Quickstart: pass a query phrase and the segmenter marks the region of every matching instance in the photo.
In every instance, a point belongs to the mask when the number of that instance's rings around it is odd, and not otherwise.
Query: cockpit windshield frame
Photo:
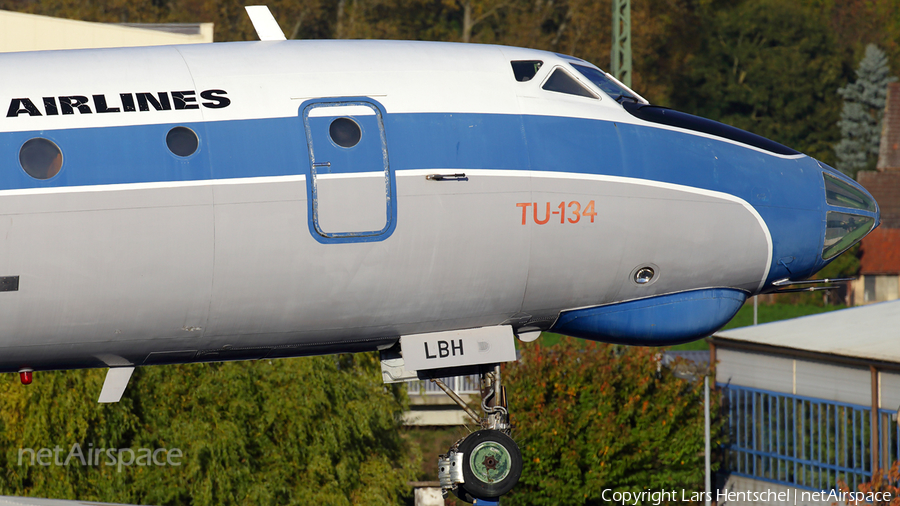
[[[572,67],[585,78],[591,82],[612,99],[620,103],[627,100],[636,103],[642,103],[641,98],[599,69],[578,63],[571,63]]]

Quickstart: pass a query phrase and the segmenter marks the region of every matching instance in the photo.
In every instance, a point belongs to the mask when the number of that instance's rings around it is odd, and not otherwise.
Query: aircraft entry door
[[[367,98],[321,99],[306,102],[301,108],[309,154],[309,170],[307,182],[311,234],[321,242],[345,242],[378,241],[387,238],[394,229],[396,219],[394,177],[389,165],[383,110],[379,104]]]

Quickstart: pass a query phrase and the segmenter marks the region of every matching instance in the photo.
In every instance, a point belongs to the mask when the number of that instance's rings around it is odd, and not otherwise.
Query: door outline
[[[367,97],[337,97],[333,98],[322,98],[303,101],[298,112],[302,120],[307,143],[307,164],[306,179],[308,210],[308,224],[311,235],[319,242],[327,244],[334,243],[370,242],[382,241],[391,236],[396,226],[397,217],[396,202],[396,182],[394,172],[389,162],[388,147],[384,122],[385,111],[380,103]],[[316,186],[317,167],[329,162],[325,160],[318,162],[316,160],[309,120],[309,111],[321,107],[338,107],[340,106],[361,106],[370,108],[374,111],[382,148],[382,163],[385,174],[385,226],[379,231],[326,232],[320,228],[318,213],[318,194]]]

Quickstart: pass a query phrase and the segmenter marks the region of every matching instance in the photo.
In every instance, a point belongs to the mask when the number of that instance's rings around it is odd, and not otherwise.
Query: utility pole
[[[611,62],[611,74],[629,88],[632,84],[632,61],[631,38],[630,7],[631,0],[612,0],[613,20]]]
[[[710,395],[709,374],[704,379],[704,399],[705,431],[705,506],[711,506],[711,500],[712,496],[711,491],[711,433],[710,410]]]

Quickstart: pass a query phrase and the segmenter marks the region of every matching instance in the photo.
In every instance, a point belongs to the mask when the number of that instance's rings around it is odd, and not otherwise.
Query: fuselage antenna
[[[286,37],[266,4],[256,6],[244,6],[256,31],[258,36],[261,41],[285,41]]]

